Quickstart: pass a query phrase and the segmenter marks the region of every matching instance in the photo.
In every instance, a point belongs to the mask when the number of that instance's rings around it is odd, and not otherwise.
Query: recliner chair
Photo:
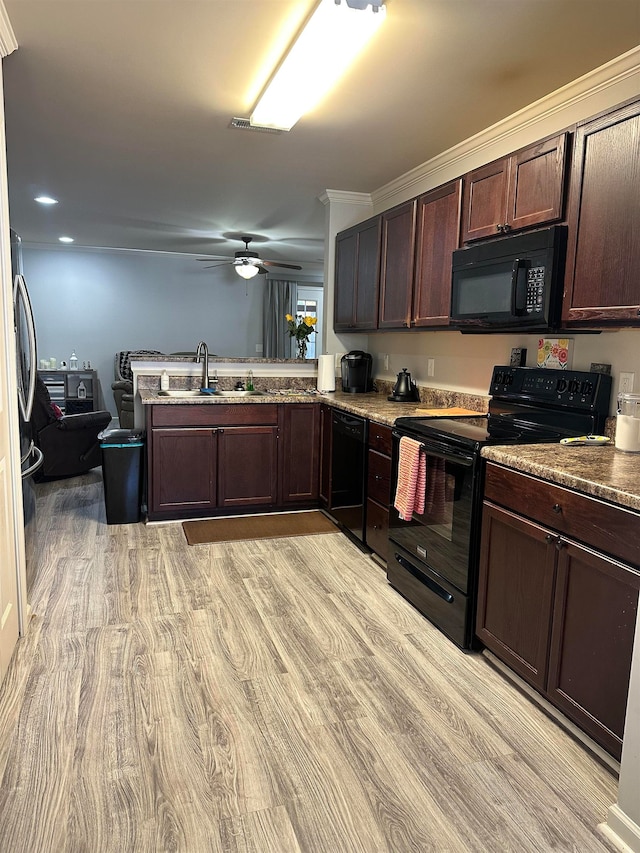
[[[90,412],[72,415],[63,415],[52,404],[48,389],[39,376],[36,381],[36,388],[31,421],[34,441],[44,455],[44,463],[33,479],[40,480],[55,479],[80,475],[102,464],[102,457],[98,435],[112,420],[111,414],[106,411]]]
[[[132,429],[134,425],[133,376],[130,364],[131,356],[162,355],[161,351],[150,350],[118,351],[115,356],[114,371],[115,380],[111,386],[118,415],[120,427],[124,429]]]

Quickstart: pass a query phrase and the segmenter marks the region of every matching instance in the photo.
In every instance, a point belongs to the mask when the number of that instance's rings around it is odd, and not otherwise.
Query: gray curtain
[[[291,339],[287,330],[286,314],[294,314],[294,307],[293,303],[298,283],[282,280],[267,280],[265,285],[264,298],[263,325],[263,358],[291,358]]]

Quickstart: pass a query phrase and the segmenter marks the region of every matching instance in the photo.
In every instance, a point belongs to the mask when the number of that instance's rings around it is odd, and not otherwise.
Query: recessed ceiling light
[[[53,205],[58,203],[58,200],[48,196],[39,196],[34,199],[37,203],[44,205]]]
[[[74,242],[74,238],[73,238],[66,236],[62,236],[58,238],[60,242],[66,243],[70,243]]]

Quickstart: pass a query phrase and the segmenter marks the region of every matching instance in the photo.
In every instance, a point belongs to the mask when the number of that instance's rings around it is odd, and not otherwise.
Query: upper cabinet
[[[568,211],[569,236],[563,314],[563,323],[592,326],[629,325],[640,322],[640,102],[637,101],[579,125],[576,132]]]
[[[474,170],[465,177],[462,225],[462,243],[498,235],[559,220],[563,217],[563,207],[567,149],[567,134],[563,133],[530,146],[505,158]]]
[[[381,262],[379,316],[378,325],[379,329],[392,328],[409,328],[411,320],[415,244],[416,200],[414,199],[382,214]]]
[[[377,216],[340,233],[336,236],[334,331],[371,330],[377,328],[378,312],[379,270],[381,217]]]
[[[452,252],[459,247],[460,211],[463,180],[459,179],[420,196],[417,201],[417,237],[412,319],[412,324],[418,327],[448,326],[450,311],[452,267]]]

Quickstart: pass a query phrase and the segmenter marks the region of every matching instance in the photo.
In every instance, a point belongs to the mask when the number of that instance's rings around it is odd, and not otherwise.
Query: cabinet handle
[[[561,537],[558,537],[555,546],[558,551],[560,551],[566,544],[562,539]]]
[[[555,537],[551,534],[547,534],[545,537],[545,542],[546,540],[547,544],[552,544],[550,543],[554,542]]]
[[[558,504],[554,504],[552,508],[554,513],[558,514],[562,512],[562,508],[561,505]]]
[[[217,429],[216,432],[220,432],[218,433],[222,434],[224,433],[224,429]]]

